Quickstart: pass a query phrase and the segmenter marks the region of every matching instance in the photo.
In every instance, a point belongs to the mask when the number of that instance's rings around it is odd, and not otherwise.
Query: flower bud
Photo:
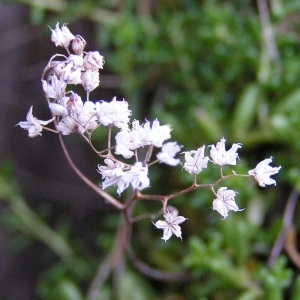
[[[74,40],[72,42],[72,48],[75,54],[80,55],[82,54],[84,49],[86,45],[86,41],[79,35],[76,35]]]
[[[57,46],[61,46],[67,48],[72,40],[76,38],[75,37],[70,31],[64,23],[61,29],[59,27],[59,22],[58,24],[57,22],[56,27],[54,30],[50,28],[52,32],[51,39],[55,44]]]
[[[83,73],[81,77],[82,85],[86,91],[86,92],[90,92],[96,88],[99,84],[99,73],[100,72],[89,69],[87,71]]]
[[[72,64],[72,68],[79,68],[81,69],[83,65],[83,58],[81,56],[77,55],[70,54],[66,62],[68,63],[66,64]]]
[[[79,109],[83,106],[83,103],[81,97],[77,94],[72,92],[71,96],[69,98],[65,98],[65,104],[69,111],[70,110],[75,111]]]
[[[65,117],[69,114],[68,113],[67,109],[63,106],[59,104],[55,103],[49,103],[49,107],[51,111],[53,114],[53,115],[57,116],[61,116]]]
[[[87,53],[84,58],[84,68],[94,70],[103,69],[104,61],[104,57],[100,55],[101,54],[97,51],[93,51],[95,52],[87,52]]]

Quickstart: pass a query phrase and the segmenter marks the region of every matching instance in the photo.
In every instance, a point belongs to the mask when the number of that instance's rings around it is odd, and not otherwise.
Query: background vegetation
[[[96,283],[101,289],[99,299],[271,299],[300,299],[299,255],[297,249],[297,232],[300,228],[297,202],[300,185],[300,65],[299,56],[300,34],[300,6],[298,0],[186,1],[104,1],[23,1],[1,5],[10,20],[1,30],[2,43],[1,76],[3,96],[1,100],[1,152],[0,188],[1,208],[1,299],[85,299]],[[110,99],[114,96],[123,97],[130,103],[134,119],[156,119],[172,125],[173,138],[187,150],[215,143],[224,136],[229,144],[238,142],[243,144],[237,171],[246,172],[266,157],[274,156],[274,165],[283,167],[277,179],[277,186],[261,189],[249,181],[235,179],[230,182],[230,187],[239,192],[236,203],[245,210],[220,221],[219,215],[211,210],[212,197],[201,190],[177,199],[172,202],[188,220],[183,226],[183,241],[172,239],[166,243],[148,219],[135,224],[131,244],[137,257],[119,253],[114,245],[115,235],[121,234],[119,214],[100,200],[72,175],[55,138],[49,134],[34,140],[28,139],[24,132],[13,125],[24,119],[29,106],[33,104],[41,119],[49,119],[39,80],[48,59],[56,50],[49,40],[50,32],[47,25],[53,28],[56,22],[67,23],[72,32],[80,34],[86,38],[89,50],[99,49],[106,61],[99,90],[90,96],[95,99]],[[151,174],[152,193],[171,193],[187,186],[192,180],[178,168],[156,168]],[[77,138],[66,139],[81,167],[96,182],[101,180],[95,170],[98,162]],[[160,208],[157,204],[139,203],[136,213],[157,212]],[[217,168],[200,173],[204,183],[216,179]]]

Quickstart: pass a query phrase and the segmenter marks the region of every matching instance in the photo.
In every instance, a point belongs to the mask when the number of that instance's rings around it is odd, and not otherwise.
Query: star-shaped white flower
[[[242,147],[241,144],[233,144],[230,150],[226,151],[225,148],[225,141],[227,141],[223,138],[222,137],[221,141],[216,144],[216,146],[212,145],[209,147],[211,147],[210,154],[213,163],[222,166],[227,164],[230,165],[236,165],[236,159],[238,158],[238,154],[236,153],[237,149]]]
[[[141,145],[141,137],[140,132],[139,130],[131,129],[133,130],[128,129],[124,129],[117,133],[115,137],[116,143],[115,153],[118,155],[122,155],[126,159],[130,158],[134,155],[134,151],[132,150],[138,149]]]
[[[144,134],[144,138],[142,141],[142,145],[145,146],[149,145],[153,145],[156,147],[161,148],[164,141],[170,138],[171,137],[170,133],[171,129],[170,125],[160,125],[159,121],[157,119],[153,121],[152,126],[151,125],[149,121],[146,121],[144,125],[143,124]]]
[[[29,110],[26,117],[26,121],[19,122],[17,125],[26,130],[28,130],[28,136],[32,138],[38,136],[39,134],[40,136],[43,129],[43,125],[47,125],[48,124],[54,120],[54,118],[51,119],[47,121],[44,121],[40,120],[33,116],[32,112],[33,108],[32,105]]]
[[[236,192],[232,190],[227,190],[227,187],[222,187],[218,189],[217,193],[217,197],[213,202],[213,210],[215,210],[219,212],[223,217],[224,220],[228,215],[228,211],[232,210],[236,212],[241,210],[238,207],[235,202],[235,198]]]
[[[277,167],[272,167],[268,165],[272,162],[272,157],[268,158],[270,159],[266,159],[257,164],[257,165],[254,169],[249,171],[248,174],[254,177],[255,179],[261,187],[265,187],[267,185],[276,185],[276,181],[274,179],[270,178],[270,176],[278,173],[281,168],[281,166]]]
[[[107,164],[104,166],[98,165],[98,171],[102,176],[104,179],[102,186],[103,190],[104,189],[110,186],[118,186],[118,187],[117,191],[119,195],[129,186],[129,181],[127,177],[125,172],[123,171],[124,167],[123,163],[118,162],[114,162],[110,159],[108,158],[103,161]]]
[[[166,242],[172,235],[173,234],[181,239],[182,239],[181,234],[181,229],[179,225],[180,224],[186,220],[186,218],[182,216],[178,216],[175,212],[174,214],[168,212],[164,215],[165,221],[160,220],[154,223],[153,223],[157,228],[162,229],[163,229],[163,235],[162,239]]]
[[[136,162],[126,174],[129,181],[133,188],[136,189],[141,190],[150,186],[150,181],[148,177],[148,166],[142,166],[144,165],[140,162]]]
[[[185,154],[185,161],[186,161],[183,167],[186,171],[193,175],[198,174],[203,170],[201,169],[207,168],[207,166],[209,158],[204,156],[204,154],[205,146],[202,146],[195,151],[195,150],[184,152]]]
[[[90,101],[85,101],[83,106],[82,106],[80,110],[78,110],[76,119],[83,129],[84,130],[79,130],[82,134],[87,130],[96,128],[97,126],[97,124],[96,119],[97,121],[96,112],[96,107],[94,103]]]

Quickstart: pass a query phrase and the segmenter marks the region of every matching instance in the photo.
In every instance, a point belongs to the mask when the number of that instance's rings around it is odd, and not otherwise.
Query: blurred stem
[[[127,246],[128,241],[131,227],[129,223],[122,220],[114,240],[114,244],[112,249],[104,260],[99,266],[96,275],[92,281],[88,291],[86,299],[89,300],[96,300],[100,299],[101,294],[100,292],[101,288],[109,276],[113,271],[115,269],[120,265],[123,259],[123,255]]]
[[[269,142],[274,143],[274,140],[279,143],[280,141],[278,136],[277,135],[275,139],[275,136],[271,128],[266,127],[261,130],[246,131],[239,131],[237,134],[236,139],[245,146],[246,145],[250,145],[252,146],[258,144]]]
[[[292,262],[296,265],[299,270],[300,268],[300,254],[297,249],[296,229],[292,228],[288,230],[287,231],[285,237],[285,249],[288,255]]]
[[[193,74],[193,62],[191,58],[188,54],[185,48],[186,44],[186,33],[182,30],[181,23],[176,16],[174,17],[169,26],[170,33],[169,38],[170,36],[171,43],[174,48],[174,52],[178,54],[176,56],[178,65],[180,69],[184,84],[185,84],[189,96],[196,101],[197,93],[199,91],[198,84],[196,78]]]
[[[135,254],[132,249],[128,247],[128,251],[127,252],[130,258],[132,263],[136,268],[138,270],[143,274],[149,277],[150,278],[164,282],[175,282],[180,283],[189,282],[193,279],[191,275],[184,272],[168,272],[156,269],[151,267],[139,259]]]
[[[295,239],[293,227],[293,218],[296,205],[299,194],[295,191],[292,191],[287,201],[283,217],[283,224],[280,232],[271,250],[269,258],[267,263],[270,268],[273,264],[282,251],[282,250],[285,245],[286,250],[290,257],[293,262],[300,268],[300,256],[296,248],[295,243]]]
[[[29,5],[32,7],[37,7],[49,10],[56,12],[62,12],[66,10],[67,6],[66,2],[63,0],[25,0],[21,0],[18,2],[23,3]]]
[[[218,140],[222,134],[222,130],[218,123],[211,114],[209,114],[207,110],[202,107],[197,107],[194,113],[197,123],[202,130],[203,134],[204,132],[208,138],[213,141]]]
[[[85,17],[85,18],[97,23],[101,23],[112,24],[116,23],[118,19],[118,13],[115,13],[109,10],[89,5],[89,2],[83,2],[77,1],[79,2],[73,1],[69,5],[67,1],[59,0],[20,0],[19,2],[30,6],[34,8],[40,8],[46,10],[52,11],[58,13],[62,13],[70,10],[75,13],[77,13],[77,18],[81,17]]]
[[[262,30],[263,46],[261,60],[261,65],[258,77],[259,77],[260,81],[264,83],[270,78],[271,72],[271,63],[273,62],[275,67],[275,71],[280,72],[281,70],[281,63],[278,49],[276,44],[272,26],[270,19],[268,4],[266,0],[257,0],[258,9]]]
[[[24,232],[28,233],[34,238],[42,242],[58,256],[78,275],[82,275],[82,262],[78,260],[75,256],[74,252],[64,239],[41,220],[37,214],[28,206],[23,198],[19,194],[15,192],[10,184],[2,178],[0,176],[0,198],[7,201],[9,203],[11,211],[22,224],[18,229]]]
[[[281,0],[271,0],[270,3],[270,8],[272,12],[272,14],[277,15],[275,16],[280,16],[284,13],[283,4]]]

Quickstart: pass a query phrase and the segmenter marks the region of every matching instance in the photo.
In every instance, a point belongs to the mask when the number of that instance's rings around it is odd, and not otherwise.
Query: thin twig
[[[274,63],[278,70],[282,69],[281,68],[281,64],[279,52],[276,44],[273,29],[271,24],[269,11],[268,4],[266,0],[257,0],[258,8],[259,15],[262,26],[263,36],[264,41],[268,55],[270,58]]]
[[[96,274],[88,290],[87,296],[87,300],[98,300],[99,298],[101,289],[104,283],[107,279],[111,272],[121,263],[128,239],[128,236],[130,232],[129,227],[127,223],[123,221],[120,225],[116,235],[114,244],[113,248],[103,262],[100,264]]]
[[[93,9],[89,9],[89,6],[86,6],[87,10],[83,11],[84,6],[81,5],[81,11],[77,9],[78,15],[79,15],[97,23],[111,24],[115,24],[117,22],[119,14],[110,10],[97,7],[93,7]],[[59,13],[66,12],[71,4],[73,7],[75,3],[76,6],[76,2],[68,5],[66,1],[60,0],[46,0],[48,1],[42,0],[20,0],[20,2],[33,7],[37,7],[46,10],[53,11]]]
[[[283,249],[286,237],[288,231],[292,229],[293,225],[293,218],[297,200],[299,195],[295,190],[293,191],[292,191],[287,201],[283,217],[283,224],[280,232],[271,250],[267,263],[267,264],[270,268],[274,263],[277,257],[279,256]]]
[[[128,255],[131,260],[132,264],[142,273],[147,276],[156,280],[162,281],[165,282],[186,282],[190,281],[191,277],[191,275],[181,272],[182,273],[167,272],[156,269],[151,267],[137,258],[131,247],[128,246],[127,251]]]
[[[106,200],[117,209],[122,210],[125,206],[109,194],[104,191],[101,189],[86,177],[77,167],[72,160],[63,140],[63,139],[60,133],[59,135],[59,140],[65,156],[67,159],[71,167],[81,180],[85,182],[89,187]]]
[[[296,245],[297,243],[296,235],[296,231],[294,228],[290,228],[292,229],[287,230],[286,234],[285,239],[284,247],[286,252],[288,256],[295,265],[296,266],[300,269],[300,254],[298,250]]]

